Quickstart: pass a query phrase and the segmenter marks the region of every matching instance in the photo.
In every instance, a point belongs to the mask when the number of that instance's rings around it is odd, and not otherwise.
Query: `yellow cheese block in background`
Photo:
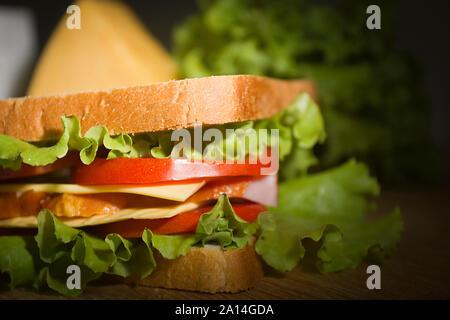
[[[172,80],[177,78],[177,68],[173,59],[153,36],[149,33],[130,9],[121,2],[112,1],[82,0],[74,3],[80,7],[81,29],[69,29],[66,24],[70,14],[64,15],[44,48],[31,80],[28,95],[41,95],[113,88]]]

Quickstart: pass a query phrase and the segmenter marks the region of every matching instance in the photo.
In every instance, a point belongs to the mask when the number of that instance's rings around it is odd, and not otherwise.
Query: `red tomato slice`
[[[232,176],[261,176],[261,168],[270,168],[270,165],[262,165],[261,163],[251,164],[244,164],[207,161],[193,161],[185,159],[165,159],[143,158],[130,159],[126,158],[120,158],[108,160],[99,158],[89,165],[82,165],[78,166],[74,169],[72,177],[75,183],[82,185],[95,185],[142,184],[151,184],[170,181],[174,181],[189,180],[201,178]]]
[[[192,211],[177,215],[171,218],[157,219],[134,219],[101,225],[89,227],[85,230],[103,238],[110,233],[116,233],[126,238],[137,238],[141,237],[143,232],[146,228],[151,230],[155,234],[174,234],[194,232],[197,226],[199,219],[202,214],[210,211],[214,206],[208,206]],[[233,208],[237,215],[244,220],[250,223],[255,221],[260,213],[266,211],[265,207],[261,204],[247,203],[240,204],[233,204]]]
[[[0,167],[0,180],[4,180],[18,178],[27,177],[44,174],[59,170],[64,168],[73,166],[80,163],[79,156],[75,153],[69,153],[63,158],[57,160],[53,163],[45,166],[33,166],[22,164],[22,166],[19,170],[15,171],[11,169],[4,169]]]

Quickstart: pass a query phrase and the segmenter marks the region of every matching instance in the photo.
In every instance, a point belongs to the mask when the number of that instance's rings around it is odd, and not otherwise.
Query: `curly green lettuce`
[[[260,214],[259,219],[261,233],[256,243],[256,250],[270,266],[281,271],[287,271],[293,268],[304,258],[307,249],[304,243],[304,239],[311,239],[319,244],[319,248],[316,253],[316,268],[323,273],[339,271],[356,267],[366,258],[380,263],[392,254],[400,240],[403,224],[398,207],[390,214],[375,221],[367,219],[367,214],[374,209],[373,197],[378,195],[379,187],[375,179],[369,176],[367,167],[352,160],[345,164],[328,171],[291,180],[280,184],[279,191],[279,207],[271,208],[269,212]]]
[[[103,146],[110,151],[108,158],[119,156],[128,156],[137,153],[137,149],[133,147],[134,143],[133,139],[128,134],[123,134],[113,137],[108,134],[108,130],[102,126],[96,126],[89,129],[83,137],[81,134],[80,122],[76,116],[62,116],[63,133],[59,140],[53,146],[45,147],[40,147],[34,144],[19,140],[6,135],[0,134],[0,165],[6,168],[10,168],[16,170],[20,168],[23,163],[33,166],[42,166],[50,164],[63,157],[67,154],[69,150],[75,150],[79,151],[81,161],[85,164],[90,164],[95,158],[99,147]]]

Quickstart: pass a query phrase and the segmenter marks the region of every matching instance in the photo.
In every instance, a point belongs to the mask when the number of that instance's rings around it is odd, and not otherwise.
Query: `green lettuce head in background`
[[[412,181],[432,181],[435,176],[436,156],[429,132],[427,104],[417,63],[411,56],[395,48],[394,1],[377,1],[382,10],[382,30],[371,31],[366,28],[366,10],[371,1],[347,1],[335,6],[323,4],[315,4],[306,0],[287,0],[281,1],[259,0],[213,0],[199,2],[200,12],[189,18],[177,28],[174,34],[174,53],[185,77],[233,74],[248,74],[263,75],[280,78],[310,78],[316,81],[327,128],[328,141],[320,150],[321,166],[330,167],[353,157],[368,163],[371,169],[382,181],[393,183]]]

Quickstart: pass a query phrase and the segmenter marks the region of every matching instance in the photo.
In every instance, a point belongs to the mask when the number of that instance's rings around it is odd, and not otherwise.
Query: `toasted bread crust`
[[[37,97],[14,98],[0,101],[0,133],[28,141],[50,140],[59,138],[62,131],[61,115],[75,115],[80,119],[83,134],[93,125],[105,125],[112,134],[150,132],[191,127],[197,124],[212,125],[266,118],[274,115],[291,103],[298,93],[305,91],[315,98],[314,83],[303,80],[280,80],[248,75],[239,75],[235,76],[222,76],[172,81],[100,91],[86,92]]]
[[[126,278],[126,282],[145,286],[170,288],[213,293],[220,292],[237,292],[249,289],[264,277],[262,262],[255,252],[253,244],[241,249],[223,250],[219,248],[192,248],[186,255],[173,260],[164,259],[159,253],[155,255],[157,266],[156,270],[148,277],[142,280],[137,277]]]

